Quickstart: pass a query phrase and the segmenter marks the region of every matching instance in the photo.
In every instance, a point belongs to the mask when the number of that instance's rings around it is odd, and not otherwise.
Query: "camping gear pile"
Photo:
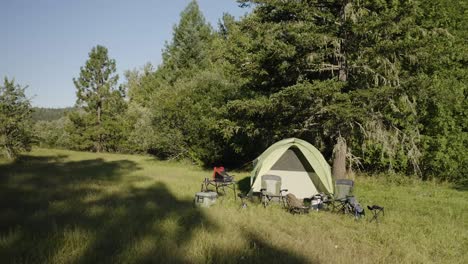
[[[329,197],[323,193],[321,193],[313,196],[311,202],[311,209],[315,210],[316,211],[320,210],[327,209],[327,206],[330,201]]]
[[[194,206],[199,207],[211,207],[214,203],[215,205],[220,189],[223,190],[224,195],[226,193],[225,188],[232,189],[234,193],[234,197],[236,197],[236,183],[234,180],[234,176],[230,175],[226,172],[224,167],[214,167],[213,172],[212,178],[205,178],[202,183],[201,187],[201,191],[196,193],[194,199]],[[208,186],[214,186],[216,191],[210,191]]]
[[[265,208],[272,203],[279,203],[288,211],[294,214],[305,214],[312,210],[317,211],[325,209],[352,215],[358,220],[366,214],[364,210],[353,193],[354,181],[347,179],[337,179],[333,181],[331,173],[331,168],[319,150],[309,143],[303,140],[295,138],[288,138],[280,141],[272,145],[254,160],[254,167],[251,173],[250,180],[251,188],[247,196],[240,194],[242,204],[241,208],[246,208],[245,198],[257,196]],[[202,185],[202,192],[207,192],[210,185],[215,187],[217,194],[220,188],[225,192],[224,187],[232,188],[236,197],[235,183],[233,176],[229,175],[223,167],[214,167],[212,179],[206,178]],[[368,206],[374,217],[369,221],[378,220],[378,215],[384,215],[384,208],[378,205]]]
[[[224,194],[226,193],[225,187],[226,188],[233,190],[234,196],[236,199],[236,182],[234,179],[234,175],[229,175],[225,169],[225,168],[221,166],[222,167],[214,167],[213,171],[212,178],[205,178],[202,183],[201,188],[201,192],[208,192],[209,190],[209,186],[214,186],[215,188],[216,193],[219,193],[219,189],[222,189]]]

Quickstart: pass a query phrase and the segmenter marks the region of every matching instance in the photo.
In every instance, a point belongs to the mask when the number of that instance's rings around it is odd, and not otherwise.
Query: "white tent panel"
[[[313,197],[312,196],[319,193],[317,190],[310,177],[318,177],[312,173],[309,173],[305,171],[291,171],[275,170],[271,170],[266,174],[276,175],[281,177],[282,189],[288,189],[288,192],[282,193],[285,194],[289,193],[289,190],[294,190],[293,194],[300,199]]]

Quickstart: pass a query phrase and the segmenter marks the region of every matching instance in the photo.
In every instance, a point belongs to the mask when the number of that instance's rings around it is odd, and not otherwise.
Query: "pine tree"
[[[118,123],[114,121],[122,111],[120,109],[125,107],[123,100],[124,92],[120,89],[116,88],[118,77],[116,70],[116,65],[115,60],[109,58],[107,48],[98,45],[92,49],[84,67],[81,67],[79,78],[73,80],[77,90],[77,106],[83,108],[86,114],[81,116],[77,115],[73,116],[72,121],[76,121],[80,126],[87,125],[83,135],[86,139],[82,138],[77,140],[85,142],[89,140],[93,142],[93,149],[98,152],[114,149],[115,145],[111,142],[115,140],[115,136],[119,131]],[[69,132],[73,133],[73,129]]]
[[[178,24],[174,26],[173,33],[173,37],[171,42],[167,44],[163,53],[162,76],[171,84],[179,78],[184,77],[192,76],[194,70],[199,70],[207,67],[209,60],[211,43],[213,39],[212,28],[206,21],[195,0],[190,2],[180,15],[180,20]]]

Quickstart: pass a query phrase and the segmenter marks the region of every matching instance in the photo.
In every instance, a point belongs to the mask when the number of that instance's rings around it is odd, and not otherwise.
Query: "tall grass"
[[[313,212],[308,215],[291,215],[277,206],[266,208],[250,203],[247,209],[240,209],[240,200],[235,200],[231,192],[221,196],[214,207],[202,209],[192,207],[192,200],[195,193],[200,190],[201,181],[212,173],[189,165],[173,162],[162,162],[146,156],[86,153],[60,150],[37,149],[14,162],[0,161],[0,263],[170,263],[256,263],[260,262],[289,263],[468,263],[468,192],[443,184],[416,181],[400,182],[377,178],[357,177],[356,182],[356,194],[362,204],[377,204],[385,206],[386,214],[379,224],[328,212]],[[236,179],[244,183],[248,173],[237,173]]]

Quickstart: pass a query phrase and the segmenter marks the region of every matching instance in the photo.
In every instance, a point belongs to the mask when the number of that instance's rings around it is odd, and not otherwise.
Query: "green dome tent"
[[[321,192],[330,193],[334,192],[330,166],[326,161],[321,153],[311,144],[303,140],[295,138],[290,138],[279,141],[272,145],[254,160],[254,168],[251,174],[251,192],[260,192],[261,186],[261,176],[266,175],[276,175],[281,177],[282,189],[288,189],[288,193],[292,193],[299,198],[309,198],[316,194]]]

